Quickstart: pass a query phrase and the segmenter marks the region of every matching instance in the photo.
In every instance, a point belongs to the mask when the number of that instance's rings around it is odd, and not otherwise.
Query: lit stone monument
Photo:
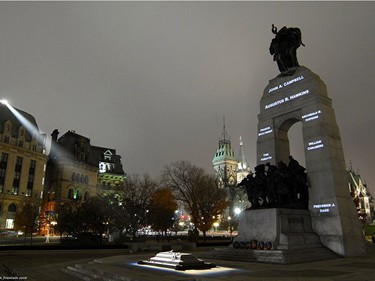
[[[287,163],[290,155],[288,133],[291,126],[297,122],[301,122],[302,126],[308,184],[308,198],[305,210],[271,209],[248,210],[240,218],[239,234],[235,241],[247,241],[251,239],[261,239],[274,243],[274,249],[310,247],[321,243],[332,251],[341,256],[356,256],[365,254],[365,242],[354,204],[350,196],[346,180],[346,168],[339,130],[331,100],[328,96],[326,86],[320,77],[304,66],[299,66],[296,55],[296,50],[302,43],[300,30],[296,28],[283,28],[279,31],[273,26],[272,32],[276,35],[271,44],[270,51],[278,65],[281,74],[270,80],[264,91],[260,104],[260,112],[258,120],[257,160],[259,165],[269,163],[276,165],[281,161]]]
[[[159,267],[163,267],[178,270],[201,269],[210,269],[216,267],[216,265],[212,263],[207,263],[202,260],[197,258],[190,253],[183,253],[171,251],[166,252],[159,252],[156,256],[152,257],[147,260],[143,260],[138,262],[138,264],[143,265],[147,265]]]

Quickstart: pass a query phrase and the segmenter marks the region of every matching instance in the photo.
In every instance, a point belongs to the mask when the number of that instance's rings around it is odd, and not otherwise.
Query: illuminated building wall
[[[230,217],[233,217],[237,210],[244,210],[249,205],[244,190],[240,190],[236,188],[237,183],[249,174],[250,170],[244,156],[242,139],[240,139],[240,145],[239,158],[236,157],[229,138],[226,131],[224,123],[221,139],[220,139],[214,156],[212,162],[219,188],[225,188],[228,192],[229,208],[226,215]]]
[[[107,148],[99,147],[92,147],[92,151],[96,154],[95,158],[99,160],[98,183],[98,192],[103,193],[117,192],[124,184],[125,176],[123,169],[121,160],[121,156],[116,154],[116,150]]]
[[[52,135],[52,141],[50,157],[47,167],[47,172],[46,197],[50,201],[62,202],[71,200],[76,201],[84,201],[93,196],[107,192],[114,192],[123,185],[125,176],[122,166],[121,159],[114,149],[92,146],[89,139],[76,133],[73,131],[69,131],[57,140],[58,132],[56,129]]]
[[[374,199],[368,190],[366,184],[363,184],[360,174],[356,174],[351,168],[347,171],[348,181],[348,185],[349,191],[353,199],[357,206],[357,211],[361,220],[367,221],[371,223],[374,218],[374,206],[375,202]]]
[[[224,188],[231,186],[235,186],[237,183],[237,179],[238,159],[234,156],[234,151],[231,145],[231,142],[226,132],[224,123],[222,137],[219,141],[217,149],[212,161],[213,165],[219,185],[219,187]]]
[[[0,229],[13,229],[15,215],[20,209],[25,199],[34,198],[39,201],[43,195],[47,157],[45,153],[45,135],[41,135],[34,117],[23,111],[14,108],[25,122],[20,121],[9,108],[10,107],[0,102]]]

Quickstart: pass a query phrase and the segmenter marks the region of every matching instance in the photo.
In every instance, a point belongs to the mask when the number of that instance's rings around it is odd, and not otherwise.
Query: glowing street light
[[[2,99],[1,101],[0,99],[0,103],[5,105],[9,105],[8,101],[6,99]]]

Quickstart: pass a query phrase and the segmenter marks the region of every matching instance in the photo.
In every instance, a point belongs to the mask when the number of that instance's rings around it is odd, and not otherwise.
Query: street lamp
[[[241,209],[238,207],[237,206],[234,210],[235,215],[237,215],[237,216],[241,213]]]
[[[233,233],[232,226],[231,218],[232,220],[231,216],[228,216],[229,228],[230,236],[230,240],[232,240],[232,231]]]
[[[51,221],[51,223],[50,223],[52,226],[52,231],[53,229],[52,236],[54,236],[54,231],[55,225],[58,223],[55,221]]]
[[[219,224],[220,223],[217,222],[213,223],[213,224],[215,231],[216,233],[219,225]]]

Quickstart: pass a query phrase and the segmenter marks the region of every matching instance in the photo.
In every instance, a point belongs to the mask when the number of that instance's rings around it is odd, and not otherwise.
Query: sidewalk
[[[260,263],[239,262],[209,259],[204,261],[216,263],[217,267],[209,270],[196,270],[178,271],[137,264],[138,261],[154,256],[154,253],[121,255],[98,259],[82,264],[73,264],[62,270],[67,273],[80,279],[91,280],[102,280],[155,281],[200,280],[198,281],[213,280],[223,280],[244,281],[249,280],[276,281],[305,281],[309,280],[320,281],[340,280],[345,281],[375,281],[375,244],[368,244],[368,253],[366,256],[351,258],[340,258],[329,260],[285,265]],[[197,251],[192,253],[199,258],[202,252]],[[99,277],[104,279],[94,279]]]

